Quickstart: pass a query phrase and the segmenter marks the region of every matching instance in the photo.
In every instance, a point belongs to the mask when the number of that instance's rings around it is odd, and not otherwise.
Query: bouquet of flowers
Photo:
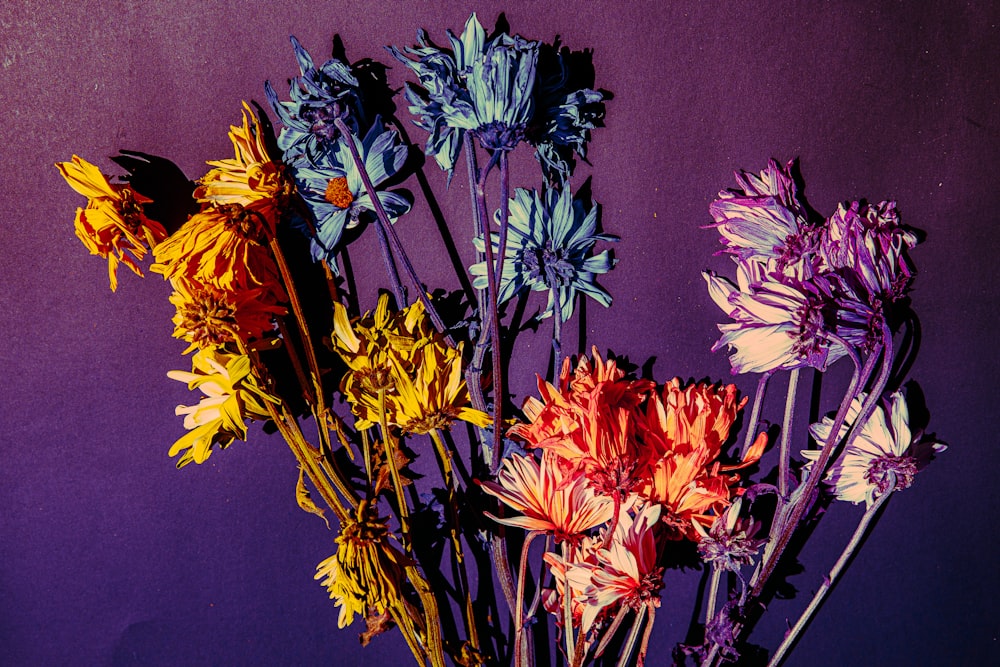
[[[617,265],[588,186],[574,188],[573,173],[605,115],[608,93],[597,88],[579,53],[498,30],[489,35],[472,14],[459,35],[448,31],[442,47],[420,30],[416,46],[387,49],[415,78],[404,91],[415,124],[427,136],[423,151],[451,182],[457,169],[468,177],[473,243],[450,253],[462,258],[459,293],[446,294],[421,282],[394,227],[412,215],[413,195],[398,187],[409,178],[426,179],[404,125],[393,116],[380,66],[338,55],[319,65],[294,37],[290,39],[298,69],[286,94],[265,82],[266,107],[244,102],[241,121],[230,129],[234,155],[208,162],[210,169],[191,187],[156,197],[135,175],[156,161],[131,152],[115,159],[133,174],[116,180],[77,155],[56,167],[87,203],[76,211],[75,232],[90,252],[106,259],[112,291],[122,265],[141,276],[143,263],[170,283],[175,337],[184,342],[191,369],[168,373],[195,393],[190,405],[176,407],[186,433],[168,449],[180,469],[249,438],[253,421],[285,440],[298,465],[297,502],[331,533],[331,556],[317,565],[316,577],[339,608],[338,627],[362,622],[361,642],[398,629],[419,665],[535,664],[560,653],[565,663],[643,664],[665,587],[664,571],[698,562],[707,579],[697,641],[675,647],[674,662],[711,666],[737,660],[796,540],[833,499],[865,504],[855,532],[803,614],[771,656],[771,665],[782,661],[894,491],[903,490],[943,446],[911,422],[903,383],[913,352],[908,292],[915,273],[909,255],[919,235],[902,224],[894,202],[849,201],[825,216],[803,199],[797,164],[771,161],[759,172],[742,172],[709,206],[713,225],[734,265],[734,279],[706,271],[707,294],[725,314],[715,349],[730,349],[733,373],[759,376],[752,400],[731,384],[640,376],[612,353],[564,354],[561,332],[585,296],[608,308],[613,299],[597,280]],[[803,368],[822,372],[840,360],[853,370],[837,410],[795,435],[793,421]],[[537,394],[514,406],[505,382],[514,341],[526,334],[550,339],[549,365],[537,371]],[[376,235],[386,279],[376,302],[362,305],[349,247],[364,232]],[[531,147],[541,172],[540,189],[511,188],[511,153]],[[779,375],[787,375],[785,413],[772,423],[762,417],[764,394]],[[547,297],[532,307],[531,292]]]

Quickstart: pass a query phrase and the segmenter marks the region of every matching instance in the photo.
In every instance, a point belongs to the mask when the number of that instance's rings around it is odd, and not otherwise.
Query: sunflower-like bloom
[[[500,518],[487,514],[497,522],[534,531],[543,531],[554,535],[557,541],[579,542],[584,533],[610,520],[614,511],[614,504],[609,497],[596,495],[583,477],[573,477],[554,454],[543,453],[540,465],[534,457],[515,454],[505,459],[503,467],[497,476],[497,482],[485,481],[481,483],[483,489],[516,511],[521,512],[523,516]]]
[[[489,416],[468,406],[469,399],[462,373],[461,345],[456,349],[449,348],[432,326],[420,300],[398,312],[389,311],[388,295],[382,294],[374,313],[367,313],[352,325],[344,307],[335,303],[333,335],[330,340],[331,346],[351,369],[342,380],[341,389],[351,404],[359,428],[366,429],[379,422],[379,411],[384,409],[386,422],[410,433],[425,434],[433,429],[448,428],[456,418],[481,426],[487,426]]]
[[[817,248],[819,239],[814,225],[808,223],[806,206],[800,196],[792,174],[794,160],[783,167],[771,159],[766,169],[759,174],[740,172],[735,175],[739,188],[720,192],[717,199],[710,206],[710,212],[722,237],[720,241],[726,246],[726,251],[734,254],[742,260],[772,261],[780,273],[798,276],[811,274],[809,265]]]
[[[176,409],[176,415],[184,415],[184,426],[189,432],[175,443],[168,452],[171,457],[181,454],[176,467],[181,468],[191,462],[202,463],[210,456],[214,445],[224,449],[237,439],[245,441],[247,436],[246,419],[267,419],[268,412],[264,402],[278,403],[279,399],[267,393],[258,385],[247,356],[227,354],[217,349],[203,349],[192,355],[192,372],[170,371],[168,377],[188,384],[190,390],[198,389],[205,395],[197,405],[189,406],[180,405]]]
[[[153,201],[137,193],[129,184],[114,184],[94,165],[75,155],[70,162],[60,162],[55,165],[67,182],[74,190],[88,199],[87,208],[78,208],[75,217],[75,233],[91,253],[107,259],[110,285],[114,292],[117,288],[117,269],[119,264],[123,264],[140,276],[144,275],[136,262],[143,260],[147,252],[167,236],[165,229],[160,223],[146,217],[142,206]]]
[[[285,292],[281,286],[277,264],[267,244],[275,229],[266,217],[238,204],[227,204],[220,206],[208,206],[190,218],[167,240],[159,244],[154,250],[155,263],[150,268],[168,279],[180,278],[229,292],[259,290],[275,302],[285,301]]]
[[[734,349],[730,359],[733,374],[812,367],[823,370],[832,362],[847,354],[845,347],[829,335],[835,331],[837,315],[836,308],[827,282],[822,280],[800,281],[780,281],[767,272],[762,262],[738,262],[737,284],[710,271],[704,273],[711,299],[736,322],[717,325],[723,334],[713,347],[713,351],[726,347]]]
[[[542,317],[550,317],[554,312],[557,301],[562,321],[567,321],[573,314],[577,292],[584,294],[606,307],[612,302],[611,294],[595,282],[595,276],[610,271],[616,263],[608,250],[588,256],[596,241],[618,241],[617,237],[596,233],[599,207],[595,204],[587,210],[582,201],[574,200],[568,187],[560,191],[548,189],[540,196],[536,191],[518,188],[509,203],[509,231],[502,274],[499,278],[498,302],[505,302],[526,289],[548,292],[548,302]],[[485,263],[481,262],[470,267],[476,288],[486,288],[487,270]],[[494,251],[499,252],[499,235],[494,232],[491,236]],[[483,239],[477,238],[473,242],[481,252],[485,247]]]
[[[190,343],[185,353],[198,349],[213,348],[240,341],[247,347],[253,347],[254,341],[263,339],[274,329],[274,318],[287,313],[286,309],[262,299],[262,290],[224,291],[212,286],[189,282],[180,277],[171,280],[174,290],[169,301],[177,308],[173,320],[175,327],[173,336]]]
[[[622,510],[609,546],[598,548],[595,553],[597,564],[574,564],[567,567],[566,577],[572,583],[582,584],[585,602],[581,626],[588,629],[603,610],[626,609],[636,610],[643,606],[659,607],[664,568],[658,565],[656,532],[660,516],[660,507],[654,504],[646,504],[636,509],[634,518],[627,510]]]
[[[912,434],[909,424],[908,407],[901,391],[888,396],[888,402],[878,404],[851,444],[847,446],[825,474],[824,481],[833,492],[836,498],[857,504],[864,501],[869,508],[878,497],[886,492],[890,484],[890,472],[895,478],[895,490],[902,490],[910,486],[916,473],[923,469],[935,454],[946,450],[946,445],[924,437],[922,433]],[[844,438],[850,425],[856,421],[867,395],[862,393],[852,401],[838,438]],[[817,442],[825,443],[831,434],[833,418],[827,415],[822,421],[811,426],[810,433]],[[800,453],[807,459],[804,474],[808,472],[821,453],[817,450],[807,450]]]
[[[364,117],[358,81],[347,65],[333,57],[317,69],[312,58],[295,37],[291,35],[290,39],[301,75],[290,80],[290,101],[280,101],[269,81],[265,83],[266,97],[284,127],[277,140],[285,162],[290,165],[307,164],[321,156],[333,143],[340,134],[334,123],[340,117],[354,132],[358,132]]]
[[[273,228],[294,190],[294,184],[285,165],[272,159],[268,152],[263,131],[257,116],[244,100],[241,126],[231,126],[229,136],[234,146],[235,158],[207,162],[213,168],[200,181],[200,185],[193,194],[200,202],[218,205],[235,204],[251,209],[264,216]]]
[[[541,400],[529,397],[522,408],[529,422],[513,426],[509,433],[530,445],[556,455],[568,463],[579,474],[583,474],[598,493],[624,499],[634,487],[642,482],[645,471],[642,467],[643,450],[636,436],[633,412],[651,390],[653,383],[643,380],[627,380],[614,361],[605,362],[594,347],[594,365],[585,357],[581,359],[571,380],[569,359],[564,360],[558,389],[540,378],[537,383]]]
[[[300,194],[312,212],[316,224],[311,228],[299,227],[310,239],[312,256],[316,259],[332,260],[337,253],[344,230],[375,220],[374,203],[365,187],[352,155],[348,141],[353,141],[364,163],[372,184],[376,187],[397,173],[406,161],[407,148],[399,143],[396,131],[384,128],[378,117],[363,139],[353,134],[349,137],[342,136],[330,143],[326,151],[309,162],[298,165],[294,171]],[[410,201],[397,191],[380,191],[375,194],[392,222],[410,210]]]
[[[345,521],[336,540],[338,548],[336,553],[319,564],[314,578],[321,581],[340,610],[337,627],[342,628],[353,623],[355,613],[365,617],[371,615],[382,615],[402,606],[402,585],[407,558],[389,542],[389,531],[384,518],[378,517],[374,507],[366,501],[362,501],[353,520]]]

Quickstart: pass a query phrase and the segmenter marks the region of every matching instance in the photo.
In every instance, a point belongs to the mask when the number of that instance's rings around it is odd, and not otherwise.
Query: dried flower
[[[185,416],[184,427],[190,431],[171,446],[169,456],[183,453],[177,463],[178,469],[191,462],[202,463],[210,456],[213,446],[218,445],[220,449],[227,448],[235,439],[246,440],[247,431],[244,419],[266,419],[269,413],[263,402],[279,403],[279,399],[263,391],[252,372],[249,358],[243,355],[233,355],[209,348],[200,350],[192,356],[192,372],[170,371],[168,377],[188,384],[190,390],[199,389],[205,396],[196,406],[177,406],[176,414]]]
[[[595,282],[595,276],[610,271],[616,263],[608,250],[588,257],[591,249],[597,241],[617,241],[617,237],[597,233],[598,206],[594,205],[587,211],[582,201],[574,200],[568,187],[560,191],[549,189],[540,196],[537,192],[518,188],[510,202],[508,235],[503,270],[499,278],[498,302],[503,303],[526,289],[548,292],[548,302],[542,318],[552,316],[558,301],[562,321],[567,321],[573,314],[577,292],[589,296],[607,308],[612,299],[609,293]],[[485,262],[470,266],[476,288],[485,288],[487,280]],[[499,252],[499,234],[493,233],[490,238],[495,252]],[[474,243],[481,252],[484,248],[483,238],[475,238]]]
[[[177,308],[173,320],[175,327],[173,335],[191,344],[184,354],[195,349],[215,348],[238,340],[248,347],[253,347],[252,342],[264,338],[274,329],[274,317],[285,314],[286,309],[262,299],[262,290],[255,289],[238,292],[226,292],[210,285],[201,285],[189,282],[180,277],[171,280],[174,290],[169,301]]]
[[[150,248],[154,247],[168,235],[160,223],[146,217],[142,206],[153,201],[137,193],[129,184],[114,184],[94,165],[74,155],[70,162],[60,162],[55,165],[73,190],[88,198],[87,208],[77,208],[75,220],[75,233],[91,253],[107,259],[111,291],[117,290],[117,267],[121,263],[140,276],[144,275],[136,262],[143,260]]]
[[[742,566],[750,564],[757,553],[768,540],[754,538],[760,528],[760,523],[749,517],[741,518],[742,497],[739,497],[718,517],[707,531],[701,524],[696,523],[695,527],[701,536],[698,546],[698,552],[704,561],[719,569],[738,573]]]
[[[540,465],[534,457],[514,454],[504,460],[503,468],[497,473],[497,482],[485,481],[481,483],[483,489],[524,516],[500,518],[487,514],[497,522],[530,530],[552,533],[558,542],[567,541],[578,542],[585,532],[609,521],[614,511],[614,505],[607,496],[598,496],[589,487],[583,477],[571,476],[555,455],[543,453]]]
[[[869,508],[889,487],[891,472],[895,478],[895,490],[901,490],[909,487],[918,471],[925,467],[934,454],[944,451],[947,447],[941,443],[925,438],[922,433],[912,434],[910,429],[908,408],[902,393],[897,391],[889,396],[887,402],[876,406],[858,434],[826,472],[824,480],[834,493],[836,498],[857,504],[864,501]],[[844,438],[850,425],[857,420],[867,396],[864,392],[852,401],[838,438]],[[822,421],[811,426],[809,431],[817,442],[826,442],[829,438],[834,419],[828,415]],[[821,453],[817,449],[800,452],[807,460],[804,473],[808,472]]]
[[[376,508],[367,501],[361,501],[354,519],[343,522],[340,535],[336,539],[338,546],[337,553],[318,564],[315,579],[321,580],[340,609],[337,627],[342,628],[353,623],[355,613],[365,617],[384,614],[390,610],[400,608],[403,601],[401,587],[405,577],[404,570],[407,558],[389,542],[389,531],[384,518],[377,516]]]

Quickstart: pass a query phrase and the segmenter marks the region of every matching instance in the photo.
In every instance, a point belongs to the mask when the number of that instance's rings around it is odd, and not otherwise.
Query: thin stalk
[[[306,376],[303,365],[296,346],[291,337],[291,333],[283,317],[275,317],[280,335],[285,342],[284,346],[288,354],[294,372],[299,382],[303,397],[310,406],[316,404],[316,399],[312,387],[312,383]]]
[[[553,366],[553,382],[558,378],[562,361],[561,334],[561,326],[562,322],[561,313],[561,301],[558,287],[552,287],[550,291],[553,299],[553,340],[552,338],[554,363]]]
[[[455,495],[455,484],[450,459],[451,455],[438,429],[431,429],[429,433],[433,441],[441,463],[442,471],[448,495],[448,506],[451,540],[456,570],[458,574],[458,584],[465,597],[464,614],[468,638],[471,645],[478,650],[479,646],[478,634],[475,618],[470,588],[465,568],[465,560],[459,532],[460,528]]]
[[[618,661],[618,667],[626,667],[635,648],[648,606],[644,604],[638,610],[634,619],[632,628],[627,641]]]
[[[406,552],[410,552],[411,546],[409,535],[409,510],[398,468],[397,468],[394,455],[395,447],[387,422],[385,407],[385,389],[380,387],[378,396],[379,406],[379,422],[383,440],[383,447],[386,453],[386,457],[399,511],[402,543]]]
[[[545,533],[533,530],[527,533],[522,549],[517,587],[516,601],[514,610],[515,636],[514,653],[516,666],[521,667],[527,665],[528,658],[522,647],[522,640],[524,632],[524,624],[531,618],[524,619],[523,608],[525,582],[527,575],[527,561],[531,543],[538,536]]]
[[[601,640],[596,649],[594,655],[595,659],[601,657],[609,644],[620,627],[626,615],[625,613],[617,613],[614,618],[611,625],[604,631]]]
[[[419,279],[380,200],[356,145],[353,136],[342,119],[336,119],[335,125],[345,137],[351,137],[347,143],[365,189],[371,200],[378,220],[387,237],[391,249],[400,260],[409,278],[417,291],[418,297],[423,304],[436,330],[443,335],[449,347],[456,347],[454,340],[449,335],[443,321],[428,297],[422,283]]]
[[[637,658],[636,667],[643,667],[648,650],[648,646],[655,618],[656,607],[652,605],[648,605],[648,610],[649,618],[645,628],[640,646],[639,653]]]
[[[498,281],[502,280],[508,236],[509,220],[509,204],[510,176],[508,164],[508,151],[500,151],[499,162],[500,186],[500,225],[496,263],[496,274]]]
[[[411,651],[420,667],[426,666],[426,657],[422,648],[414,626],[413,621],[408,612],[405,608],[402,599],[398,605],[387,605],[388,609]]]
[[[440,616],[436,600],[433,591],[428,583],[415,565],[411,563],[405,566],[406,576],[416,591],[422,603],[425,625],[425,642],[432,667],[445,667],[444,648],[440,624]]]
[[[720,585],[723,572],[723,569],[713,565],[709,585],[708,598],[706,606],[705,623],[706,632],[714,617],[717,601],[718,589]]]
[[[757,388],[754,397],[743,446],[741,452],[741,458],[746,455],[755,439],[755,432],[758,424],[767,385],[774,372],[774,370],[763,372],[758,382]]]
[[[380,251],[386,271],[391,283],[396,302],[396,308],[401,309],[406,307],[408,303],[405,287],[403,286],[394,260],[390,249],[386,233],[381,225],[376,225],[377,235]]]
[[[882,506],[888,499],[895,489],[896,479],[894,472],[889,471],[889,485],[885,492],[866,510],[846,547],[798,620],[784,638],[782,642],[771,658],[768,667],[778,667],[799,636],[849,563],[872,522]]]
[[[781,436],[780,435],[778,482],[779,496],[779,505],[785,503],[788,497],[789,487],[788,477],[789,471],[791,435],[791,428],[793,423],[797,391],[800,373],[800,368],[796,368],[791,371],[789,378]]]
[[[563,598],[563,615],[564,635],[567,661],[571,661],[575,655],[574,636],[573,609],[572,592],[568,578],[567,578],[564,585]],[[569,545],[568,541],[563,540],[561,547],[563,560],[567,567],[570,561]]]

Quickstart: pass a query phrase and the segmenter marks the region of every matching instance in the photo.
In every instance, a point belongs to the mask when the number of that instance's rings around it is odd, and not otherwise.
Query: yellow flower
[[[183,452],[177,464],[178,469],[191,462],[202,463],[210,456],[214,444],[226,449],[235,439],[246,440],[247,431],[244,419],[267,419],[268,413],[263,401],[278,403],[278,399],[265,392],[256,384],[249,358],[243,355],[232,355],[211,349],[203,349],[192,356],[192,372],[170,371],[167,377],[187,383],[190,390],[200,389],[205,396],[197,405],[176,407],[175,414],[185,416],[184,426],[189,432],[173,444],[169,452],[171,457]]]
[[[207,162],[214,168],[204,176],[194,194],[198,201],[217,205],[236,204],[253,209],[269,220],[272,225],[277,223],[281,210],[287,203],[294,190],[294,182],[285,166],[279,161],[273,160],[269,154],[259,120],[249,105],[243,101],[242,126],[231,126],[229,136],[234,146],[235,158]]]
[[[379,422],[379,411],[384,406],[386,422],[411,433],[423,434],[433,429],[448,428],[456,417],[484,427],[490,423],[488,415],[468,407],[468,395],[462,372],[462,348],[450,349],[434,329],[420,300],[395,314],[389,310],[388,295],[382,294],[374,313],[368,313],[352,325],[343,306],[335,303],[334,328],[331,345],[351,369],[343,379],[341,389],[351,404],[359,428],[368,428]],[[384,405],[380,407],[380,392],[384,392]]]
[[[228,204],[216,207],[206,207],[186,221],[177,232],[154,248],[155,263],[150,269],[169,279],[181,277],[189,281],[212,286],[227,292],[237,292],[258,289],[272,301],[282,302],[287,298],[280,282],[277,264],[267,244],[274,232],[273,225],[263,216],[238,204]]]
[[[177,309],[172,321],[175,326],[173,336],[191,343],[185,354],[195,349],[215,348],[239,340],[248,347],[254,347],[253,343],[265,338],[274,328],[274,317],[286,314],[286,309],[262,299],[262,289],[255,289],[238,292],[226,292],[209,285],[201,285],[187,281],[182,278],[175,278],[171,282],[175,290],[169,300]]]
[[[108,178],[94,165],[74,155],[71,162],[60,162],[55,165],[70,186],[78,193],[88,198],[87,208],[77,208],[75,220],[75,231],[90,253],[108,259],[110,286],[114,292],[117,288],[117,268],[120,262],[138,275],[143,276],[136,260],[142,260],[148,251],[168,235],[161,224],[144,216],[142,205],[152,201],[139,194],[128,184],[111,184]]]
[[[385,519],[377,516],[375,508],[365,500],[360,503],[355,517],[343,523],[341,533],[336,539],[339,548],[336,553],[319,564],[314,579],[321,580],[340,609],[338,627],[342,628],[353,623],[355,613],[367,617],[370,611],[379,616],[402,606],[401,587],[407,558],[389,543]]]

